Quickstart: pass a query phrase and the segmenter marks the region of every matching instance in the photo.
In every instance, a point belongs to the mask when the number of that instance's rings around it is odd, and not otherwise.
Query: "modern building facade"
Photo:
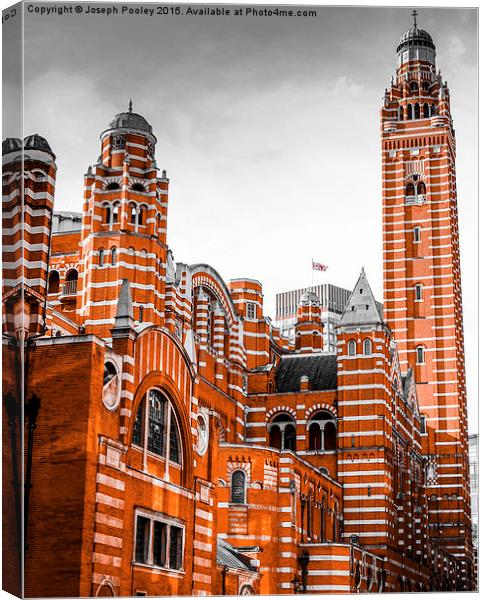
[[[278,293],[276,295],[276,312],[274,325],[279,328],[282,336],[287,338],[294,343],[294,329],[297,318],[297,310],[301,296],[307,291],[314,292],[320,301],[324,326],[323,339],[324,337],[324,351],[336,352],[337,343],[336,328],[352,291],[329,284],[321,284],[319,285]]]
[[[56,158],[45,138],[7,139],[3,145],[4,303],[4,449],[25,440],[25,471],[18,467],[18,453],[4,454],[4,544],[9,544],[5,589],[16,589],[10,577],[21,550],[18,490],[27,489],[23,524],[25,531],[25,592],[28,597],[388,592],[474,589],[467,445],[459,442],[466,425],[461,326],[452,140],[445,89],[431,116],[420,115],[407,93],[417,72],[418,85],[430,80],[427,111],[434,93],[433,43],[428,33],[414,27],[401,39],[398,82],[386,96],[381,120],[384,169],[385,309],[376,302],[363,268],[345,303],[335,330],[335,351],[325,351],[323,308],[318,294],[306,290],[298,299],[292,342],[264,314],[262,283],[243,277],[226,283],[210,265],[176,262],[166,242],[170,180],[155,162],[157,140],[147,120],[131,109],[115,116],[101,136],[101,156],[85,173],[82,212],[54,213]],[[444,157],[429,161],[435,151],[414,142],[415,128],[425,131],[431,125]],[[438,178],[405,165],[415,149],[438,170]],[[406,291],[425,281],[423,309]],[[453,233],[448,250],[430,240]],[[411,240],[417,226],[426,241],[416,249]],[[442,337],[455,339],[455,348],[440,344]],[[13,374],[23,376],[24,390],[20,392]],[[424,345],[425,371],[417,350]],[[25,422],[18,405],[25,396]],[[404,194],[414,185],[413,202]]]

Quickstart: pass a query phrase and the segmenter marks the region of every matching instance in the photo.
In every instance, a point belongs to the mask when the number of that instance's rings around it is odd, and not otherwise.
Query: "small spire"
[[[130,99],[129,103],[129,107],[128,112],[131,113],[132,113],[132,99]]]
[[[413,10],[412,14],[414,21],[414,29],[417,29],[417,21],[416,16],[417,18],[418,12],[415,10]]]
[[[122,281],[122,283],[118,300],[116,314],[116,318],[133,318],[133,310],[130,287],[130,281],[125,277]]]
[[[133,311],[133,307],[129,279],[123,278],[118,299],[114,323],[114,327],[112,330],[113,336],[122,337],[129,331],[134,328]]]

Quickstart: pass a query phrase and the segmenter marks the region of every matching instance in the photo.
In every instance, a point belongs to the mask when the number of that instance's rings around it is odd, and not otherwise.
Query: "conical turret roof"
[[[375,299],[365,274],[364,268],[362,268],[360,275],[353,291],[349,298],[344,310],[340,321],[340,325],[356,325],[379,324],[383,324],[382,318],[378,304]]]

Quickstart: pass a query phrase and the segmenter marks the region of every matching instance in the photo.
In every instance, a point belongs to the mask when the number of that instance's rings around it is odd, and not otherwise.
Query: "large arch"
[[[188,267],[192,280],[192,290],[201,286],[208,288],[217,298],[225,311],[229,326],[232,327],[235,322],[239,320],[229,289],[217,271],[208,265],[204,264],[195,264]]]
[[[136,417],[140,404],[143,400],[150,389],[156,388],[166,395],[174,408],[180,429],[180,433],[183,459],[182,476],[182,482],[184,486],[190,489],[193,487],[194,476],[193,435],[191,429],[191,415],[190,398],[187,405],[184,401],[174,381],[167,374],[160,371],[154,371],[147,374],[138,387],[134,397],[129,425],[129,443],[131,443]]]

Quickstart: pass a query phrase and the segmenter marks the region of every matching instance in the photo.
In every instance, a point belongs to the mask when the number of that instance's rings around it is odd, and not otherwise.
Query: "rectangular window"
[[[425,356],[424,349],[422,346],[418,346],[416,350],[417,358],[417,364],[424,364],[425,362]]]
[[[422,301],[423,299],[423,289],[421,284],[417,284],[415,287],[415,297],[416,301]]]
[[[135,562],[141,564],[150,565],[156,567],[174,570],[181,570],[183,567],[183,550],[184,528],[162,517],[141,515],[139,513],[136,517],[135,546]]]
[[[246,308],[246,315],[247,319],[255,319],[256,317],[256,303],[252,302],[248,302]]]
[[[425,434],[426,432],[426,419],[424,415],[423,414],[420,418],[420,432],[421,434]]]

